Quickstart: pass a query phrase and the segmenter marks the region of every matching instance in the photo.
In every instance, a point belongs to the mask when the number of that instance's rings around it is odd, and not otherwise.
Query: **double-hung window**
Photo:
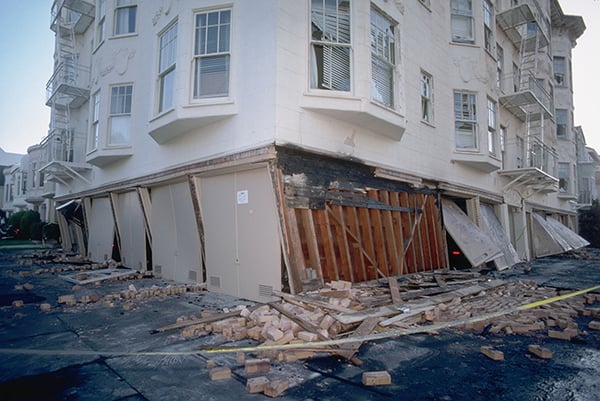
[[[231,9],[224,9],[195,14],[194,65],[193,99],[216,97],[224,97],[229,95],[230,65],[230,56]]]
[[[92,106],[93,104],[92,115],[92,123],[90,137],[90,142],[88,148],[90,151],[98,149],[99,143],[99,127],[100,105],[100,93],[98,90],[93,96],[93,101]]]
[[[105,38],[106,22],[106,0],[98,0],[97,7],[97,15],[96,38],[96,46],[98,46],[103,42]]]
[[[496,109],[496,103],[492,100],[488,98],[487,100],[488,122],[488,150],[490,155],[497,155],[497,146],[498,140],[497,136]]]
[[[554,80],[557,86],[565,86],[566,63],[565,57],[553,57]]]
[[[492,3],[488,0],[483,0],[483,6],[484,38],[484,43],[485,49],[491,53],[493,50],[494,38],[493,31],[494,23],[495,23],[493,11],[493,7]]]
[[[117,0],[115,10],[115,26],[114,35],[121,35],[133,33],[136,31],[137,0]]]
[[[503,90],[503,80],[504,58],[504,53],[503,48],[499,45],[497,43],[496,48],[496,66],[497,64],[496,73],[496,84],[498,89]]]
[[[565,139],[567,138],[568,124],[568,110],[564,109],[556,109],[556,133],[557,137]]]
[[[172,108],[174,106],[173,99],[174,93],[175,73],[177,49],[177,23],[174,23],[160,35],[159,73],[158,79],[159,83],[159,88],[158,111],[159,113]]]
[[[454,99],[455,123],[455,131],[456,149],[477,149],[477,127],[476,104],[476,95],[472,93],[462,92],[454,92]]]
[[[395,62],[395,39],[394,30],[395,24],[380,12],[372,7],[371,12],[371,56],[372,78],[372,99],[390,108],[394,108],[394,84]]]
[[[559,162],[558,165],[559,192],[564,193],[570,193],[571,189],[569,184],[570,182],[570,167],[569,163]]]
[[[110,128],[109,145],[128,145],[130,142],[130,133],[132,101],[132,85],[121,85],[111,87],[110,112]]]
[[[474,32],[473,15],[472,0],[451,0],[451,17],[452,39],[453,42],[462,43],[475,43]]]
[[[429,74],[421,70],[420,84],[421,100],[421,116],[422,120],[429,123],[433,123],[433,77]]]
[[[351,40],[350,17],[350,2],[346,0],[311,0],[311,88],[340,91],[351,91]]]

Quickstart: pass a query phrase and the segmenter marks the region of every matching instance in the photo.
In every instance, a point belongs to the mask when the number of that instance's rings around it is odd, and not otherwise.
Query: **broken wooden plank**
[[[363,321],[355,331],[353,337],[361,337],[369,335],[377,325],[381,319],[378,317],[369,317]],[[359,349],[363,342],[361,341],[357,341],[355,342],[347,343],[344,350],[339,350],[337,353],[345,358],[350,361],[353,361],[354,356]]]
[[[397,306],[401,304],[402,300],[400,296],[399,288],[397,278],[394,276],[390,276],[392,277],[388,277],[388,282],[392,300],[392,303]]]

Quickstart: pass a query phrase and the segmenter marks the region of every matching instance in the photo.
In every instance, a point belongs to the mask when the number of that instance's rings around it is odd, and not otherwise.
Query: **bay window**
[[[456,149],[477,149],[477,127],[476,104],[476,95],[472,93],[460,92],[454,92],[454,99],[455,125],[455,131]]]
[[[372,99],[390,108],[394,108],[394,84],[395,62],[395,48],[394,23],[377,10],[372,8],[371,11],[371,56],[372,78]]]
[[[159,80],[159,92],[158,111],[159,113],[172,108],[174,106],[173,101],[175,77],[175,72],[177,49],[177,23],[175,23],[160,35],[159,71],[158,82]]]
[[[114,86],[111,88],[110,111],[109,117],[110,121],[110,126],[109,145],[128,145],[130,142],[130,132],[132,100],[132,85],[123,85],[119,86]]]

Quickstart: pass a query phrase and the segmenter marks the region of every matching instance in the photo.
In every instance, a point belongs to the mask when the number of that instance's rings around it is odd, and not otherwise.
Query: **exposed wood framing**
[[[61,235],[61,242],[64,249],[71,250],[73,246],[71,233],[68,221],[63,214],[59,212],[56,215]]]
[[[138,197],[141,207],[144,219],[144,225],[147,238],[150,244],[152,244],[151,215],[151,201],[150,192],[149,188],[143,187],[136,187],[137,191]]]
[[[116,240],[118,245],[118,249],[121,250],[122,245],[121,241],[120,228],[119,209],[118,202],[118,194],[110,192],[109,197],[112,213],[114,221],[114,225]]]
[[[206,242],[205,232],[201,209],[200,194],[200,177],[190,175],[188,178],[188,182],[193,206],[195,217],[196,225],[200,242],[199,253],[200,251],[200,257],[203,279],[206,283],[206,257],[205,246]]]
[[[355,282],[443,268],[447,266],[445,235],[442,227],[438,192],[433,190],[425,189],[416,190],[404,184],[375,177],[372,170],[367,166],[357,163],[326,158],[288,150],[284,150],[278,157],[283,196],[280,206],[285,217],[283,224],[287,233],[286,248],[291,249],[290,268],[301,280],[306,280],[306,268],[311,266],[322,281],[343,280]]]

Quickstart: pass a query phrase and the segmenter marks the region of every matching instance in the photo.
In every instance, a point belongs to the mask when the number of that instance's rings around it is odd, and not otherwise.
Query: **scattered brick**
[[[489,358],[493,360],[498,361],[504,360],[504,355],[502,351],[497,350],[490,346],[481,346],[480,351],[483,354]]]
[[[246,384],[246,391],[249,393],[263,393],[269,381],[266,376],[260,376],[252,378],[248,378]]]
[[[545,359],[551,359],[553,355],[552,351],[547,348],[541,346],[536,344],[530,344],[528,347],[528,351],[532,354],[540,358]]]
[[[246,360],[245,367],[245,373],[248,375],[261,374],[268,373],[270,369],[270,360],[266,358],[260,359],[252,359]]]
[[[389,385],[391,384],[391,378],[390,374],[386,371],[372,371],[370,372],[363,372],[362,379],[362,384],[366,386],[370,386]]]
[[[600,330],[600,321],[590,321],[588,325],[589,328],[593,330]]]
[[[211,381],[222,380],[223,380],[231,378],[231,372],[230,368],[226,367],[215,367],[210,370],[209,375]]]
[[[277,397],[287,390],[289,386],[288,380],[282,379],[277,379],[271,381],[266,385],[264,390],[264,394],[272,398]]]
[[[12,307],[15,308],[20,308],[24,306],[24,302],[21,300],[14,300],[12,303]]]
[[[43,312],[50,312],[52,308],[50,304],[48,303],[44,303],[40,304],[40,310]]]

